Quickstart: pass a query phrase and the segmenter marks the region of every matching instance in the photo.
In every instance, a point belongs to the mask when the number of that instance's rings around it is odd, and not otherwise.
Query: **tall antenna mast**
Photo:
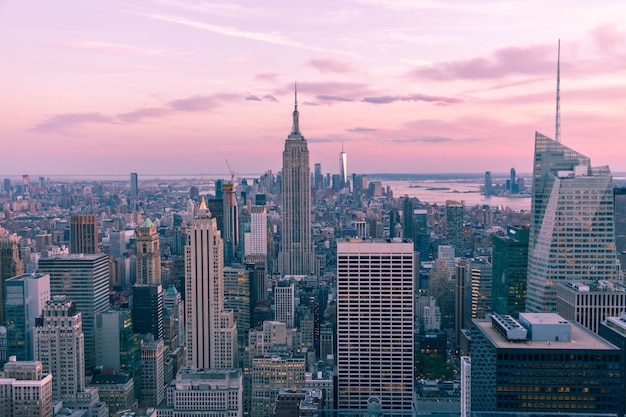
[[[556,99],[556,109],[555,132],[555,141],[561,143],[561,137],[560,126],[561,122],[560,117],[560,38],[558,41],[558,48],[557,71],[557,76]]]

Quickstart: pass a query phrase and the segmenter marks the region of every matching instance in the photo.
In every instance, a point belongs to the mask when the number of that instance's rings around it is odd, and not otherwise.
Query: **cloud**
[[[318,95],[315,97],[319,100],[324,101],[333,101],[346,102],[350,102],[354,101],[354,99],[345,97],[341,97],[329,95]]]
[[[335,140],[327,138],[307,138],[307,142],[312,143],[328,143],[335,142]]]
[[[270,95],[265,95],[262,97],[264,101],[265,100],[275,102],[280,102],[274,96]]]
[[[355,72],[351,65],[345,62],[339,60],[331,59],[312,59],[309,64],[323,73],[346,73]]]
[[[199,95],[183,99],[174,100],[167,103],[167,106],[177,111],[192,112],[196,112],[210,110],[216,108],[222,100],[231,100],[240,96],[230,95],[223,95],[201,96]]]
[[[274,73],[262,73],[260,74],[256,74],[254,77],[256,80],[273,82],[277,80],[276,79],[278,75]]]
[[[423,142],[430,143],[446,143],[456,141],[453,139],[448,137],[434,136],[425,136],[423,137],[412,138],[404,139],[393,139],[392,142],[403,143]]]
[[[245,99],[245,100],[254,101],[262,101],[262,99],[255,95],[248,95]]]
[[[426,79],[442,81],[461,79],[494,79],[516,74],[533,75],[541,75],[555,70],[556,52],[554,46],[539,45],[524,48],[516,47],[504,48],[496,51],[489,57],[477,57],[462,61],[454,61],[435,64],[417,69],[411,72],[410,76],[420,79]]]
[[[352,133],[362,133],[375,132],[378,130],[376,129],[364,127],[354,127],[356,128],[346,129],[345,130]]]
[[[314,96],[319,96],[338,97],[352,99],[358,99],[365,95],[372,94],[372,92],[367,84],[359,83],[333,82],[298,82],[297,85],[298,92],[305,92],[307,97]],[[293,94],[294,88],[294,84],[288,84],[276,90],[275,95]]]
[[[417,101],[432,102],[438,104],[455,104],[463,102],[463,99],[454,97],[436,96],[426,95],[417,93],[403,96],[386,96],[370,97],[366,97],[361,100],[364,102],[378,104],[387,104],[399,101],[409,101],[413,102]]]
[[[161,49],[141,47],[132,45],[106,42],[96,41],[79,41],[77,42],[69,42],[60,44],[60,46],[67,48],[85,51],[100,52],[123,54],[128,54],[150,56],[179,56],[190,55],[190,52],[176,49]]]
[[[150,108],[141,108],[130,112],[117,114],[117,117],[122,121],[126,123],[131,123],[140,121],[147,118],[158,118],[167,116],[171,115],[174,111],[172,109],[160,107],[154,107]]]
[[[190,19],[180,16],[149,13],[136,13],[136,14],[155,20],[167,22],[185,26],[197,29],[222,35],[262,42],[277,45],[321,52],[340,54],[346,54],[349,52],[323,48],[292,40],[287,37],[275,32],[271,33],[255,32],[243,30],[228,26],[221,26]]]
[[[624,45],[624,41],[626,41],[626,34],[623,32],[619,32],[616,28],[616,24],[607,24],[595,28],[591,33],[592,38],[599,50],[605,53],[611,54],[616,52]]]
[[[46,120],[40,123],[31,129],[29,130],[40,132],[48,132],[63,131],[71,127],[87,123],[102,123],[111,124],[116,123],[115,119],[100,113],[92,112],[88,113],[72,113],[60,114],[51,116]]]

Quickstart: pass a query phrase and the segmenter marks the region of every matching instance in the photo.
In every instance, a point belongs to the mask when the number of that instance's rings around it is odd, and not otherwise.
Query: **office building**
[[[343,148],[343,142],[342,144],[342,149],[340,153],[339,162],[339,171],[340,169],[339,175],[340,187],[341,189],[346,188],[349,184],[348,185],[347,163],[347,155]]]
[[[617,280],[621,278],[616,256],[615,243],[612,176],[608,167],[592,167],[589,158],[537,132],[535,142],[531,220],[529,243],[528,275],[526,309],[533,312],[556,311],[556,284],[564,280]]]
[[[165,347],[162,339],[145,341],[141,347],[141,385],[142,398],[141,405],[148,407],[156,407],[164,399],[165,393],[165,372],[164,364],[165,360],[164,355]]]
[[[116,416],[116,412],[127,410],[137,406],[137,401],[135,400],[134,381],[132,377],[127,374],[97,374],[92,377],[89,385],[93,387],[97,387],[100,398],[107,406],[111,416]]]
[[[410,240],[397,239],[339,239],[337,243],[337,334],[338,404],[340,409],[361,409],[365,407],[367,399],[373,396],[381,398],[383,409],[394,410],[410,410],[413,396],[414,314],[414,267],[413,244]]]
[[[133,332],[141,334],[152,334],[155,339],[163,339],[163,294],[162,287],[159,283],[158,285],[134,285],[132,288],[132,308]]]
[[[321,190],[324,188],[323,179],[322,168],[321,163],[315,163],[314,166],[314,189],[317,190]],[[9,183],[9,187],[10,189],[10,185]]]
[[[253,205],[250,209],[250,232],[246,234],[245,250],[244,253],[246,256],[251,255],[267,255],[268,236],[267,233],[267,209],[265,205]]]
[[[237,259],[239,259],[239,214],[236,196],[235,193],[235,184],[232,179],[231,182],[222,184],[223,199],[223,221],[222,238],[224,242],[225,257],[224,262],[226,265],[230,265]]]
[[[471,367],[471,416],[479,412],[558,413],[564,411],[586,415],[597,413],[623,413],[624,395],[623,352],[617,347],[577,324],[568,322],[556,313],[520,313],[518,322],[510,316],[493,315],[491,320],[474,321]]]
[[[462,257],[464,253],[464,239],[463,230],[464,208],[463,203],[451,200],[446,200],[446,223],[445,234],[447,243],[454,247],[456,257]]]
[[[465,317],[464,322],[469,324],[475,319],[485,319],[492,311],[492,307],[491,296],[493,279],[492,276],[492,265],[482,260],[474,259],[469,263],[469,280],[465,280],[465,289],[464,294],[465,298],[464,303],[464,311]]]
[[[77,311],[77,306],[64,295],[53,296],[45,305],[41,316],[37,318],[34,333],[35,359],[43,364],[43,372],[53,374],[53,400],[75,400],[78,392],[84,391],[85,385],[84,337],[82,329],[82,320],[81,313]]]
[[[130,176],[130,194],[131,198],[135,198],[138,197],[138,174],[136,173],[131,173]]]
[[[285,277],[279,281],[274,290],[275,320],[284,323],[289,327],[294,327],[295,319],[295,285],[289,277]]]
[[[491,171],[487,171],[485,172],[484,183],[484,189],[483,191],[485,196],[489,196],[493,194],[493,184],[492,175]]]
[[[185,367],[178,372],[175,379],[167,387],[167,398],[156,408],[156,417],[183,417],[192,415],[199,417],[242,417],[242,404],[243,392],[242,373],[240,369],[198,369],[190,367]]]
[[[5,288],[4,282],[9,278],[24,274],[24,264],[19,255],[19,239],[17,235],[12,234],[10,235],[0,236],[0,324],[5,323],[5,302],[6,296],[4,292]]]
[[[319,416],[318,412],[324,408],[324,400],[322,391],[308,387],[300,389],[292,387],[285,389],[280,389],[276,399],[273,416],[280,417],[310,417]]]
[[[214,218],[212,218],[203,199],[199,208],[198,215],[191,223],[188,243],[185,249],[185,300],[186,310],[187,364],[196,368],[233,368],[236,362],[236,326],[233,313],[224,311],[224,282],[223,243]]]
[[[76,308],[82,315],[82,329],[85,340],[85,368],[90,374],[95,364],[95,315],[99,312],[106,311],[109,306],[109,258],[105,255],[94,255],[75,254],[71,255],[62,255],[40,260],[39,269],[41,273],[50,275],[50,296],[64,295],[75,304]]]
[[[237,328],[237,332],[240,344],[244,346],[250,327],[251,318],[250,297],[250,271],[243,266],[239,267],[224,267],[224,310],[233,312]]]
[[[626,310],[626,286],[614,281],[601,280],[597,281],[569,281],[559,282],[556,287],[556,307],[558,314],[567,320],[577,322],[588,329],[597,334],[601,323],[608,317],[616,317]]]
[[[142,224],[136,231],[136,284],[143,285],[157,285],[161,284],[161,263],[159,235],[153,222],[147,217]]]
[[[180,293],[174,286],[170,286],[164,293],[163,298],[163,308],[169,312],[170,319],[173,320],[177,337],[176,347],[172,342],[169,348],[174,349],[178,346],[184,346],[185,342],[185,315],[184,302]],[[168,338],[164,335],[165,339],[169,339]]]
[[[36,273],[28,275],[21,275],[5,280],[6,298],[6,307],[7,355],[15,356],[18,361],[34,361],[33,340],[33,330],[36,318],[40,315],[46,303],[50,298],[50,275]]]
[[[45,373],[41,362],[35,361],[16,361],[14,357],[4,367],[3,373],[0,379],[0,416],[7,417],[52,417],[52,390],[53,378],[51,374]]]
[[[281,389],[294,387],[298,389],[304,388],[305,380],[305,359],[293,357],[274,355],[269,356],[252,358],[251,371],[251,411],[250,415],[256,417],[271,417],[276,403],[276,398]]]
[[[524,226],[517,227],[513,226],[507,226],[506,236],[494,235],[492,239],[492,273],[493,277],[492,294],[493,310],[497,313],[516,317],[521,312],[525,312],[528,259],[529,228]]]
[[[311,188],[310,184],[311,178],[307,142],[299,130],[299,115],[296,98],[293,116],[293,125],[292,130],[286,140],[283,155],[282,180],[282,210],[281,249],[279,256],[279,272],[283,275],[305,275],[310,274],[315,270],[314,265],[315,258],[311,232]]]
[[[88,214],[84,215],[72,215],[70,219],[70,254],[95,254],[99,253],[98,240],[98,229],[97,216]]]

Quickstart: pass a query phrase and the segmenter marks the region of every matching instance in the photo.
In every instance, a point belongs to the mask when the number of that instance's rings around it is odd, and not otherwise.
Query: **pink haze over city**
[[[590,157],[594,165],[609,165],[614,172],[626,170],[624,103],[626,99],[626,1],[441,1],[395,0],[243,1],[225,2],[190,0],[0,0],[0,22],[2,69],[0,104],[0,174],[60,175],[65,174],[186,174],[227,172],[225,158],[238,174],[281,170],[284,141],[291,129],[295,81],[297,85],[301,130],[309,144],[311,164],[320,162],[324,172],[338,172],[340,150],[348,152],[348,173],[376,173],[505,172],[514,166],[518,172],[531,172],[535,130],[554,137],[557,57],[557,41],[561,38],[561,142]]]

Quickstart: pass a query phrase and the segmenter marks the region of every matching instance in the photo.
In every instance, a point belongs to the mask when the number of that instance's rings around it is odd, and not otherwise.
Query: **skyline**
[[[554,138],[555,116],[557,41],[561,38],[561,142],[591,157],[597,165],[609,165],[614,172],[626,171],[615,132],[626,131],[619,109],[626,94],[626,27],[615,18],[626,13],[626,3],[607,1],[590,8],[586,2],[520,3],[356,0],[307,4],[279,1],[270,6],[247,2],[200,2],[181,0],[140,0],[131,5],[115,0],[88,2],[68,0],[61,3],[0,1],[0,33],[12,41],[0,44],[5,63],[0,110],[5,116],[0,128],[5,158],[0,174],[86,175],[139,173],[168,174],[196,172],[226,172],[226,158],[236,172],[280,171],[283,144],[290,131],[294,80],[297,84],[301,130],[308,143],[312,164],[320,162],[324,172],[338,173],[342,145],[348,156],[348,173],[505,172],[514,166],[518,172],[531,172],[535,130]]]

